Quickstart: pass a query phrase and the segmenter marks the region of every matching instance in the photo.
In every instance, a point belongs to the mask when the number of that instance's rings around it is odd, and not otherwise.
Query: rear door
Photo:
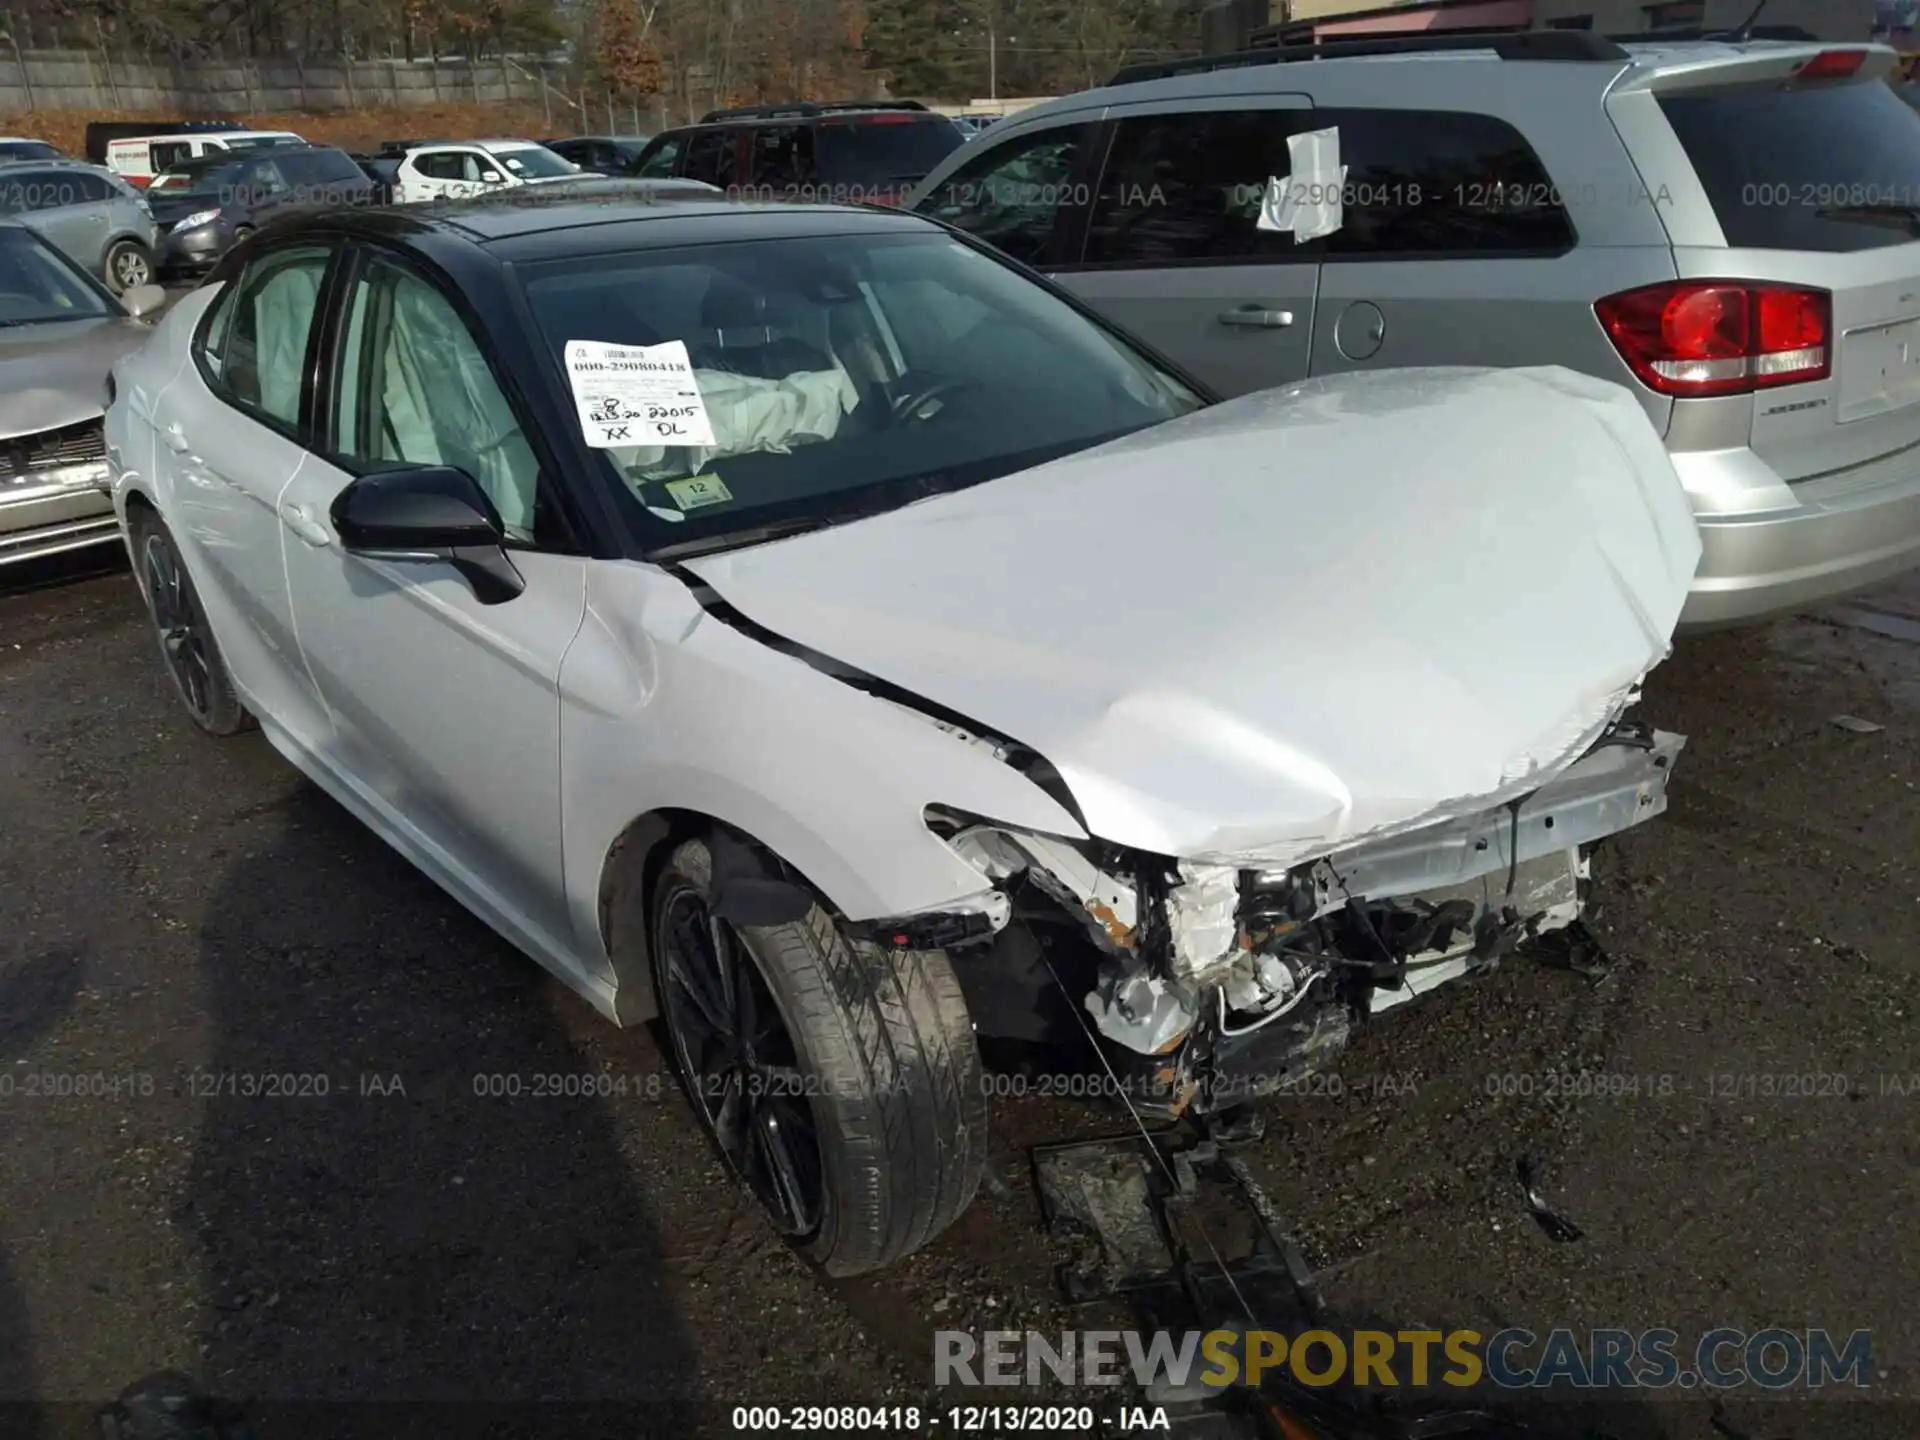
[[[1505,118],[1468,109],[1330,108],[1322,103],[1314,112],[1314,128],[1336,130],[1345,174],[1341,228],[1310,246],[1322,259],[1311,349],[1311,373],[1408,366],[1561,364],[1608,375],[1618,362],[1592,322],[1596,264],[1592,251],[1582,253],[1563,196],[1599,185],[1591,171],[1569,174],[1563,191],[1523,133]]]
[[[1725,443],[1746,443],[1787,482],[1812,481],[1920,445],[1920,115],[1870,72],[1885,65],[1875,59],[1859,75],[1827,82],[1794,81],[1792,72],[1815,51],[1657,76],[1649,96],[1625,94],[1609,104],[1643,169],[1660,174],[1677,198],[1664,208],[1679,276],[1771,282],[1831,293],[1831,378],[1771,387],[1728,401],[1681,401],[1674,422],[1740,427]],[[1920,464],[1900,466],[1910,479]]]
[[[685,178],[695,179],[725,189],[738,184],[741,169],[738,152],[742,147],[742,127],[715,126],[691,132],[687,142],[683,171]]]
[[[9,173],[0,185],[0,211],[14,215],[91,273],[98,274],[107,231],[107,207],[90,199],[77,172],[49,170]]]
[[[1290,176],[1289,136],[1315,127],[1315,112],[1305,96],[1260,94],[1112,109],[1113,133],[1076,257],[1054,269],[1060,283],[1223,394],[1233,396],[1301,379],[1308,374],[1320,270],[1315,248],[1286,233],[1257,227],[1269,181]]]

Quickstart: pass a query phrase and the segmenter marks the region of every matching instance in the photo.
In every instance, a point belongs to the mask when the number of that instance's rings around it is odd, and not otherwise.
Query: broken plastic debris
[[[1528,1207],[1543,1231],[1556,1243],[1568,1243],[1581,1240],[1585,1236],[1580,1227],[1550,1206],[1541,1198],[1537,1187],[1535,1163],[1525,1154],[1517,1160],[1517,1174]]]
[[[1832,723],[1839,728],[1858,734],[1867,734],[1878,733],[1886,729],[1883,725],[1857,717],[1843,714],[1833,717]]]

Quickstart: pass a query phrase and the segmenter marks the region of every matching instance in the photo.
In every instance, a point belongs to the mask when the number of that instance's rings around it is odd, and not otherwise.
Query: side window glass
[[[761,126],[750,132],[750,172],[746,181],[758,191],[776,196],[792,195],[809,182],[812,170],[812,131],[806,127],[788,126]]]
[[[349,309],[340,362],[333,436],[336,453],[368,470],[447,465],[471,475],[491,499],[512,538],[528,544],[537,541],[536,506],[541,479],[537,459],[486,358],[456,310],[434,286],[384,261],[374,262],[357,285]]]
[[[75,176],[75,187],[80,203],[96,203],[119,198],[119,192],[102,176],[89,173],[80,173]]]
[[[63,178],[51,172],[29,172],[8,175],[0,184],[0,213],[15,213],[36,211],[51,208],[59,202],[59,197],[65,184]]]
[[[158,142],[150,146],[151,173],[157,174],[171,168],[192,157],[193,148],[190,142]]]
[[[684,136],[665,136],[647,151],[635,170],[636,175],[646,178],[670,178],[674,176],[680,157],[685,146]]]
[[[1326,255],[1489,253],[1563,250],[1576,242],[1572,224],[1541,161],[1518,130],[1496,117],[1471,113],[1376,110],[1316,110],[1314,125],[1340,128],[1342,160],[1348,167],[1342,229],[1321,243]]]
[[[730,182],[723,177],[732,169],[731,158],[734,137],[730,130],[714,129],[699,132],[693,136],[688,146],[685,170],[685,177],[722,186]]]
[[[200,357],[218,392],[235,404],[286,425],[297,424],[308,343],[321,283],[331,255],[325,247],[309,246],[271,252],[252,261],[238,280],[231,305],[221,302],[227,313],[215,315]]]
[[[1291,235],[1256,228],[1269,179],[1287,177],[1290,171],[1288,139],[1293,132],[1323,123],[1310,111],[1241,110],[1152,116],[1122,120],[1117,127],[1089,225],[1083,259],[1090,263],[1156,265],[1185,260],[1224,260],[1290,256],[1302,250]]]
[[[1084,202],[1087,196],[1075,193],[1070,177],[1088,126],[1077,124],[1037,132],[997,147],[959,170],[921,205],[922,212],[965,230],[1013,257],[1029,264],[1039,259],[1051,237],[1059,209]]]

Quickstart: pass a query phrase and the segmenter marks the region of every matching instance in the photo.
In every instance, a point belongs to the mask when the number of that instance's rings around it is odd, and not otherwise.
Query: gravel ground
[[[35,566],[0,589],[0,1072],[14,1078],[0,1102],[0,1399],[49,1403],[0,1411],[0,1437],[81,1434],[85,1410],[148,1371],[174,1366],[253,1404],[262,1436],[360,1433],[725,1434],[736,1403],[929,1404],[933,1331],[1076,1324],[1054,1297],[1053,1270],[1066,1256],[1041,1232],[1023,1147],[1042,1139],[1116,1131],[1115,1113],[1030,1099],[998,1102],[995,1173],[976,1207],[933,1248],[877,1280],[825,1283],[792,1258],[720,1173],[647,1030],[618,1032],[454,905],[252,737],[216,744],[194,734],[168,692],[124,567]],[[1340,1063],[1338,1091],[1282,1100],[1251,1163],[1299,1234],[1335,1312],[1401,1327],[1870,1328],[1879,1375],[1866,1395],[1808,1400],[1753,1422],[1752,1437],[1915,1434],[1920,1267],[1912,1246],[1920,1086],[1915,1030],[1920,846],[1920,582],[1821,615],[1686,642],[1649,689],[1653,718],[1690,735],[1667,816],[1610,852],[1598,890],[1614,973],[1599,983],[1520,961],[1381,1019]],[[593,1074],[625,1082],[615,1098],[482,1097],[475,1077]],[[1586,1238],[1553,1245],[1523,1210],[1512,1167],[1522,1150],[1542,1158],[1546,1187]],[[1714,1435],[1704,1404],[1677,1396],[1616,1413],[1616,1433]],[[1639,1077],[1639,1095],[1552,1094],[1556,1075]],[[551,1411],[451,1408],[451,1402],[569,1402],[559,1429]],[[27,1093],[34,1078],[89,1077],[87,1096]],[[284,1076],[250,1096],[206,1076]],[[339,1402],[435,1402],[423,1409],[292,1406]],[[1844,714],[1884,726],[1866,734],[1833,723]]]

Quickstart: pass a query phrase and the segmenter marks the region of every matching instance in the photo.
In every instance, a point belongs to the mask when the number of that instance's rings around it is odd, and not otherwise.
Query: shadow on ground
[[[211,902],[201,937],[212,1038],[206,1072],[191,1081],[206,1108],[179,1224],[198,1238],[212,1310],[200,1343],[208,1388],[258,1408],[262,1435],[638,1434],[676,1422],[697,1374],[666,1290],[657,1226],[635,1188],[603,1102],[594,1098],[483,1098],[490,1076],[576,1075],[586,1069],[555,1018],[555,991],[537,971],[315,789],[293,791],[277,838],[234,862]]]

